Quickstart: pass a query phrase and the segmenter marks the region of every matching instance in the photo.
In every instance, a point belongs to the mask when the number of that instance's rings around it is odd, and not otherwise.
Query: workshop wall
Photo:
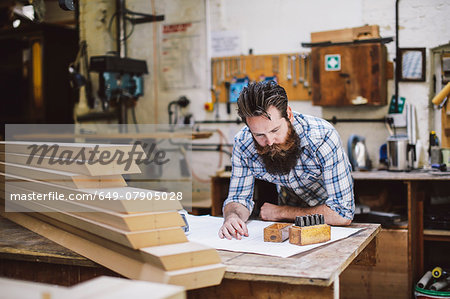
[[[333,1],[280,1],[264,0],[242,1],[234,0],[224,1],[216,0],[211,2],[211,31],[231,30],[241,33],[243,55],[251,48],[255,54],[262,54],[304,51],[300,43],[309,41],[311,32],[359,26],[366,24],[376,24],[380,26],[380,36],[385,37],[395,37],[395,1],[389,0],[374,1],[362,0]],[[428,49],[448,42],[450,21],[446,15],[450,9],[450,2],[443,0],[422,1],[418,0],[399,1],[399,47],[424,47]],[[435,114],[429,103],[431,78],[429,55],[427,50],[427,75],[425,83],[400,83],[399,93],[417,108],[418,136],[425,149],[427,146],[429,130],[440,130],[432,125]],[[388,134],[383,123],[338,123],[336,126],[345,144],[350,134],[358,134],[366,137],[370,157],[376,166],[379,162],[378,148],[386,141]],[[312,106],[310,102],[290,102],[294,110],[328,119],[334,116],[338,118],[381,118],[387,114],[387,106],[377,107],[320,108]],[[395,41],[386,45],[388,50],[388,60],[392,61],[395,56]],[[394,91],[394,80],[388,80],[388,100]]]
[[[191,102],[190,106],[182,110],[181,114],[192,113],[195,120],[214,120],[218,114],[220,120],[233,120],[237,118],[236,107],[232,105],[231,114],[227,114],[225,104],[219,104],[218,113],[204,111],[203,104],[212,101],[210,90],[210,62],[209,37],[215,31],[233,31],[241,36],[241,54],[248,54],[249,49],[253,49],[253,55],[310,51],[301,47],[301,42],[309,42],[311,32],[375,24],[380,26],[380,36],[385,37],[395,37],[395,0],[347,0],[338,2],[331,0],[314,1],[296,0],[127,0],[126,5],[130,10],[153,14],[165,14],[165,21],[136,25],[128,41],[128,57],[147,60],[150,74],[145,76],[145,95],[137,102],[136,110],[138,123],[168,123],[167,105],[181,96],[187,96]],[[448,42],[450,23],[448,16],[450,4],[447,0],[400,0],[400,47],[424,47],[428,49]],[[80,37],[88,41],[89,55],[102,55],[116,47],[108,31],[108,23],[114,11],[114,0],[80,0]],[[433,125],[436,113],[430,108],[430,62],[427,50],[427,77],[424,83],[399,83],[400,94],[417,107],[418,137],[426,149],[429,130],[440,130]],[[387,112],[387,106],[370,107],[325,108],[313,106],[310,101],[291,101],[293,109],[300,112],[325,118],[383,118]],[[382,123],[337,123],[337,128],[345,145],[350,134],[358,134],[365,137],[371,160],[377,166],[379,157],[378,150],[389,135]],[[193,169],[201,180],[194,180],[194,190],[206,198],[209,194],[208,176],[214,174],[220,164],[229,164],[229,157],[225,154],[197,152],[193,156]],[[202,130],[220,130],[229,142],[233,142],[233,137],[241,125],[199,125]],[[395,57],[395,41],[387,44],[389,62]],[[394,89],[394,80],[388,80],[388,100]],[[219,134],[214,134],[212,138],[198,142],[220,142]],[[166,27],[180,23],[181,27]]]

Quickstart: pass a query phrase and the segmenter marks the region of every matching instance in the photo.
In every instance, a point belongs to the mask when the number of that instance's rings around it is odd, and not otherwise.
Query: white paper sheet
[[[359,231],[361,229],[344,227],[331,227],[331,240],[327,242],[310,245],[300,246],[290,244],[288,240],[282,243],[266,242],[263,241],[263,229],[274,222],[269,222],[254,220],[248,222],[247,225],[249,233],[249,237],[245,237],[241,240],[232,239],[232,240],[218,238],[218,231],[224,220],[220,217],[187,215],[188,224],[190,229],[187,235],[189,241],[200,243],[210,246],[217,249],[241,252],[254,253],[282,257],[288,257],[323,245],[335,241],[345,238]]]

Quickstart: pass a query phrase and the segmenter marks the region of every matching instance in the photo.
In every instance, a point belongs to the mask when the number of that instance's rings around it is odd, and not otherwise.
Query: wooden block
[[[283,242],[287,239],[289,238],[289,227],[292,226],[292,223],[275,223],[273,224],[268,226],[264,228],[264,242]]]
[[[158,265],[159,263],[164,270],[176,270],[205,265],[222,263],[220,257],[217,251],[213,248],[194,242],[185,242],[181,243],[141,248],[140,251],[141,255],[145,257],[145,262],[150,262],[151,259],[154,259],[153,264]]]
[[[289,243],[297,245],[307,245],[325,242],[331,240],[331,229],[329,225],[325,224],[321,224],[319,225],[308,226],[304,227],[292,226],[289,229]]]
[[[316,32],[311,32],[311,43],[328,42],[334,42],[332,43],[341,42],[350,42],[355,40],[372,39],[380,38],[379,29],[379,25],[369,25],[365,26],[335,30]]]

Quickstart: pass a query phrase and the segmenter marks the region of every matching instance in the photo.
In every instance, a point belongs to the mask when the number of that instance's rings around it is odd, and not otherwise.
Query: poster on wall
[[[236,56],[241,55],[241,37],[239,32],[231,31],[215,31],[217,32],[212,32],[211,37],[211,56],[213,57]]]
[[[161,57],[161,79],[164,90],[182,89],[199,88],[202,80],[199,68],[195,66],[196,60],[198,63],[198,57],[202,50],[202,32],[202,24],[199,22],[186,22],[188,23],[170,24],[165,24],[163,27]]]

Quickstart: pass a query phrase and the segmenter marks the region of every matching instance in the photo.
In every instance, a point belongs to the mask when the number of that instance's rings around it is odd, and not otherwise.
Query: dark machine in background
[[[134,120],[137,124],[134,107],[139,97],[143,95],[144,89],[144,85],[143,75],[148,73],[147,65],[145,60],[141,60],[128,58],[127,40],[133,32],[135,24],[140,24],[165,20],[163,15],[153,15],[131,11],[126,8],[125,0],[116,0],[116,10],[109,22],[109,30],[115,20],[115,31],[116,50],[113,55],[94,56],[90,58],[90,62],[89,71],[91,71],[99,73],[99,89],[97,94],[100,99],[103,110],[105,115],[111,115],[109,107],[114,107],[116,115],[120,124],[128,124],[127,109],[131,107]],[[73,69],[71,73],[73,80],[78,86],[85,85],[88,87],[92,84],[87,73],[85,77]],[[60,7],[65,10],[76,10],[78,3],[73,0],[58,0]],[[101,113],[95,112],[77,117],[77,121],[89,121],[96,120],[101,117]],[[86,95],[90,109],[95,107],[94,103],[93,92],[87,92]],[[83,55],[87,58],[87,52]],[[130,29],[126,28],[131,25]]]
[[[75,29],[49,24],[22,21],[21,25],[17,28],[9,27],[4,27],[0,31],[0,99],[1,105],[0,114],[2,135],[5,123],[73,123],[73,115],[74,95],[70,85],[70,79],[67,70],[67,66],[75,58],[78,45],[78,35]]]

